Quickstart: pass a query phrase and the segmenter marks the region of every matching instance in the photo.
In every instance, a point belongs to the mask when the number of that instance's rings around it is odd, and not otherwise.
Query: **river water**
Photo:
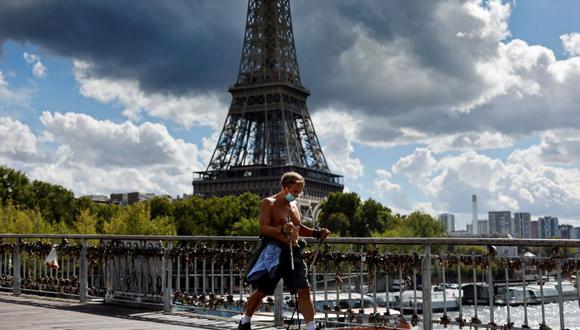
[[[570,329],[580,329],[580,309],[578,301],[568,301],[564,303],[564,312],[565,328]],[[545,304],[545,320],[547,325],[554,329],[560,329],[560,319],[558,305],[557,303]],[[527,311],[528,325],[533,329],[537,329],[542,321],[542,312],[541,305],[527,306]],[[524,306],[510,307],[510,318],[515,327],[519,328],[523,325],[525,317]],[[495,306],[494,311],[495,324],[504,326],[507,322],[507,307],[504,306],[500,307]],[[478,317],[484,325],[489,322],[489,306],[480,306],[478,309]],[[469,320],[474,316],[474,310],[473,306],[463,306],[463,313],[464,319]],[[449,317],[453,320],[457,317],[459,312],[448,312]],[[433,320],[439,320],[442,314],[438,313],[433,316]],[[458,329],[458,326],[450,326],[446,329]],[[437,325],[434,329],[443,329],[443,326]]]

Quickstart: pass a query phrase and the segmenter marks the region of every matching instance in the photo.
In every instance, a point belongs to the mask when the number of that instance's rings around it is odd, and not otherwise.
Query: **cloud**
[[[25,52],[24,51],[23,56],[27,64],[32,65],[33,75],[37,78],[44,78],[46,75],[47,69],[43,64],[41,61],[39,56],[37,55]]]
[[[43,112],[40,120],[45,130],[41,139],[34,135],[26,125],[8,117],[0,117],[0,157],[3,163],[23,171],[35,179],[43,180],[70,188],[78,195],[87,194],[136,191],[175,194],[191,193],[191,171],[203,169],[197,157],[199,152],[196,145],[172,137],[163,125],[146,122],[140,125],[136,125],[130,122],[120,123],[96,119],[85,114],[73,113],[57,113]]]
[[[37,138],[31,131],[29,127],[21,122],[8,117],[0,117],[0,144],[0,159],[4,159],[6,161],[27,161],[33,159],[37,152]]]
[[[5,109],[10,109],[13,105],[20,106],[26,106],[30,103],[30,98],[27,92],[21,90],[17,91],[11,89],[8,82],[5,77],[2,71],[0,69],[0,110]]]
[[[423,178],[435,171],[435,167],[437,163],[429,149],[423,148],[417,148],[413,154],[402,157],[393,165],[393,172],[402,174],[408,178],[411,182],[418,183]]]
[[[344,145],[359,143],[383,147],[420,143],[430,147],[434,151],[479,149],[509,146],[521,136],[547,129],[562,129],[580,126],[580,114],[575,110],[580,98],[574,87],[580,82],[580,57],[574,56],[577,34],[563,35],[562,40],[572,57],[558,61],[551,49],[510,38],[509,21],[513,9],[511,1],[441,0],[418,4],[414,1],[400,0],[387,1],[379,0],[316,1],[296,0],[292,5],[296,44],[304,85],[314,92],[308,103],[313,112],[335,109],[356,117],[359,122],[355,138]],[[31,42],[63,56],[79,60],[76,70],[82,94],[103,102],[115,102],[122,106],[127,117],[134,120],[143,112],[164,119],[170,118],[187,127],[206,124],[219,128],[224,118],[205,109],[226,109],[226,89],[235,79],[241,49],[246,10],[245,2],[220,0],[204,1],[139,2],[131,5],[110,0],[95,2],[76,2],[65,6],[59,1],[28,0],[0,5],[0,39]]]
[[[505,162],[471,151],[452,156],[428,157],[430,150],[418,149],[412,154],[404,157],[393,167],[408,170],[399,172],[409,177],[413,173],[422,176],[422,180],[408,180],[414,187],[423,193],[434,209],[440,212],[469,213],[471,205],[470,200],[472,194],[477,194],[481,211],[505,210],[529,212],[535,215],[553,215],[572,219],[580,210],[580,169],[556,167],[542,162],[537,151],[542,145],[523,150],[515,150]],[[428,162],[437,170],[427,171],[424,165]],[[535,158],[530,157],[531,153]]]
[[[205,91],[214,89],[225,90],[226,85],[234,81],[242,43],[246,4],[241,1],[197,1],[179,0],[167,2],[150,1],[131,3],[120,2],[112,0],[63,2],[58,0],[26,0],[15,2],[1,2],[0,7],[0,42],[7,40],[32,43],[61,56],[77,59],[94,64],[92,72],[96,77],[123,80],[138,81],[141,89],[146,92],[167,93],[182,95],[201,90]]]
[[[91,71],[92,65],[84,62],[75,61],[75,77],[79,85],[80,92],[83,96],[94,99],[103,103],[118,103],[124,108],[123,114],[132,121],[139,120],[141,112],[145,112],[150,116],[172,121],[190,129],[191,125],[209,126],[215,129],[220,125],[227,113],[227,108],[217,94],[213,93],[183,96],[179,96],[156,93],[147,93],[140,89],[138,81],[122,80],[116,80],[91,77]]]
[[[349,179],[355,179],[361,176],[364,171],[364,167],[360,159],[353,156],[354,148],[352,142],[356,133],[357,119],[344,112],[337,111],[333,109],[326,109],[316,112],[312,119],[317,131],[317,135],[321,141],[324,154],[326,158],[331,171],[343,175]]]
[[[565,34],[560,36],[564,49],[569,56],[580,56],[580,33],[571,33],[569,34]]]
[[[376,194],[379,198],[387,202],[388,205],[395,210],[409,210],[411,207],[407,196],[401,186],[398,184],[391,182],[392,175],[389,171],[381,170],[375,171],[376,177],[374,181],[374,185]]]

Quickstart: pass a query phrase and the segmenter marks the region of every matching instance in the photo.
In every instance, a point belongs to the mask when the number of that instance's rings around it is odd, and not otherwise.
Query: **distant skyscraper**
[[[559,224],[560,238],[565,239],[571,239],[574,234],[573,231],[574,229],[572,225],[564,224],[560,225]]]
[[[452,214],[445,213],[438,215],[439,222],[440,221],[445,224],[446,232],[449,233],[455,231],[455,216]]]
[[[571,238],[574,239],[580,239],[580,227],[574,227],[572,231]]]
[[[472,197],[472,226],[471,226],[473,235],[478,233],[478,227],[477,223],[478,219],[478,210],[477,199],[477,195],[473,194]]]
[[[489,234],[488,221],[489,220],[481,219],[477,221],[477,231],[478,235],[485,235]]]
[[[539,222],[537,221],[531,221],[530,226],[530,238],[538,238],[540,237],[539,232]]]
[[[559,228],[558,217],[546,216],[538,218],[539,226],[539,234],[540,238],[560,238]]]
[[[511,212],[509,211],[488,211],[489,227],[489,233],[492,235],[500,235],[511,234],[512,225]]]
[[[471,235],[473,232],[473,225],[471,224],[467,224],[466,227],[466,231],[468,235]]]
[[[514,213],[513,222],[514,227],[512,231],[514,237],[521,238],[531,238],[530,224],[531,226],[531,214],[526,212],[521,212],[519,213]]]

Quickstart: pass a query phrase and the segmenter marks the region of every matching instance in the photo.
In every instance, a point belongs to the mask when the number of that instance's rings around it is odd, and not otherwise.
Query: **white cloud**
[[[356,134],[358,120],[354,117],[346,113],[332,109],[323,109],[316,112],[312,119],[318,136],[322,144],[323,151],[331,171],[335,173],[339,173],[350,179],[355,179],[361,176],[364,171],[364,167],[360,159],[353,157],[354,148],[352,143]]]
[[[32,65],[32,69],[33,75],[37,78],[43,78],[45,77],[47,73],[47,69],[41,61],[40,57],[37,55],[24,52],[23,57],[27,63],[27,64]]]
[[[411,182],[418,183],[425,177],[429,175],[436,170],[437,163],[430,150],[425,148],[417,148],[414,153],[400,158],[393,166],[393,172],[402,174],[408,178]]]
[[[191,193],[192,171],[202,169],[199,159],[199,152],[196,145],[172,137],[163,125],[146,122],[138,125],[129,122],[119,123],[95,119],[85,114],[73,113],[56,113],[44,112],[40,119],[45,129],[40,139],[34,135],[26,125],[7,117],[0,117],[0,157],[4,163],[27,173],[31,178],[43,180],[70,188],[78,195],[87,194],[138,191],[142,192],[165,193],[173,195]]]
[[[570,56],[580,56],[580,33],[571,33],[569,34],[565,34],[560,36],[564,49]]]
[[[28,94],[22,91],[15,91],[10,88],[9,84],[4,75],[0,69],[0,109],[9,108],[13,105],[27,105],[29,102],[29,98]]]
[[[388,206],[394,210],[410,210],[410,204],[407,196],[401,186],[398,184],[391,182],[392,175],[389,171],[383,170],[375,170],[376,177],[374,181],[375,192],[378,197],[382,200],[386,202]]]
[[[37,139],[28,126],[20,122],[9,117],[0,117],[0,144],[0,158],[4,158],[5,160],[20,161],[31,160],[37,152]]]
[[[157,93],[146,93],[141,90],[137,81],[92,77],[91,64],[75,60],[75,77],[79,85],[80,93],[87,98],[91,98],[103,103],[112,103],[121,105],[124,109],[123,114],[129,119],[134,121],[139,119],[142,111],[151,116],[175,122],[187,128],[197,125],[208,126],[216,129],[222,124],[227,113],[227,107],[216,93],[203,94],[186,96],[176,96]]]
[[[525,150],[515,150],[506,162],[473,152],[467,152],[452,156],[443,156],[435,160],[436,171],[432,171],[425,175],[426,171],[419,171],[423,176],[423,180],[409,180],[429,201],[434,209],[440,212],[468,213],[470,209],[470,196],[477,193],[482,213],[495,210],[527,211],[535,215],[549,214],[567,218],[575,218],[580,211],[580,169],[556,167],[543,163],[538,149],[546,148],[541,144]],[[418,157],[429,152],[421,149],[402,158],[398,164],[404,164],[403,169],[423,169],[426,157]]]

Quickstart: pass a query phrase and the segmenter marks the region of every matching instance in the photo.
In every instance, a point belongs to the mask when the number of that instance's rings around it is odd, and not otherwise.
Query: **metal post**
[[[88,265],[87,256],[88,244],[86,240],[83,240],[82,247],[80,254],[80,258],[79,283],[80,287],[79,288],[79,301],[85,303],[88,299],[87,295],[88,293]]]
[[[474,307],[474,318],[478,320],[478,305],[477,284],[476,268],[475,257],[475,252],[472,252],[472,264],[473,270],[472,268],[473,280],[473,287]]]
[[[446,287],[446,271],[445,264],[443,264],[442,267],[442,275],[443,289],[443,293],[444,311],[444,316],[448,315],[447,314],[447,306]]]
[[[283,294],[283,280],[280,280],[275,290],[274,297],[274,322],[275,326],[281,326],[284,324],[283,313],[283,303],[284,299]],[[298,304],[297,300],[295,303]]]
[[[403,290],[404,284],[402,280],[402,269],[399,269],[399,306],[400,314],[402,317],[403,313]]]
[[[181,291],[181,282],[180,278],[181,274],[181,257],[178,253],[177,258],[177,265],[176,284],[176,289],[177,291]]]
[[[375,266],[373,270],[373,297],[374,309],[374,313],[377,313],[377,307],[378,309],[377,302],[377,266]],[[337,291],[337,304],[339,299],[338,293],[338,289]]]
[[[363,289],[364,283],[364,264],[366,261],[366,257],[364,252],[364,248],[365,247],[361,246],[361,252],[360,257],[361,255],[360,262],[360,283],[359,288],[360,286],[360,291],[361,309],[365,309],[364,300],[364,287]],[[326,293],[326,286],[325,288],[325,295]]]
[[[511,322],[510,305],[510,297],[509,279],[509,272],[507,266],[504,271],[505,275],[505,279],[506,291],[505,296],[506,294],[506,299],[507,307],[506,305],[507,313],[507,326],[509,326]]]
[[[543,272],[540,268],[539,270],[540,276],[540,291],[541,305],[541,309],[542,321],[541,325],[546,325],[545,318],[545,304],[544,300],[543,283]]]
[[[459,263],[457,266],[457,267],[458,289],[459,287],[459,316],[457,316],[461,319],[463,319],[462,306],[462,292],[461,273],[461,266]]]
[[[18,297],[21,293],[21,289],[20,256],[20,238],[17,238],[13,250],[13,261],[12,265],[13,269],[13,294]]]
[[[163,301],[164,305],[164,312],[169,313],[172,309],[172,300],[173,296],[172,283],[172,262],[170,253],[172,248],[172,242],[168,242],[168,246],[163,255],[162,272]]]
[[[527,295],[528,297],[527,290],[526,271],[526,262],[525,257],[522,261],[523,282],[524,300],[524,327],[528,327],[528,321],[527,302]]]
[[[490,320],[490,324],[493,324],[495,322],[494,313],[494,292],[493,271],[493,266],[492,268],[493,259],[492,252],[491,254],[492,249],[489,250],[488,261],[487,273],[488,281],[488,294],[489,302]]]
[[[562,260],[561,258],[557,258],[556,267],[557,265],[557,274],[558,296],[559,313],[560,321],[560,328],[563,330],[567,328],[565,328],[564,309],[562,296],[563,294],[562,279],[562,275],[561,270]]]
[[[432,318],[431,285],[431,246],[427,244],[425,247],[425,251],[422,264],[422,299],[423,303],[422,307],[423,313],[423,330],[432,330]]]
[[[416,316],[417,312],[417,298],[416,279],[416,270],[417,269],[413,268],[413,299],[414,313]],[[388,307],[388,304],[387,305]]]
[[[576,283],[577,295],[578,305],[580,308],[580,273],[578,267],[576,267]],[[578,265],[578,249],[576,249],[575,258],[575,265]]]

